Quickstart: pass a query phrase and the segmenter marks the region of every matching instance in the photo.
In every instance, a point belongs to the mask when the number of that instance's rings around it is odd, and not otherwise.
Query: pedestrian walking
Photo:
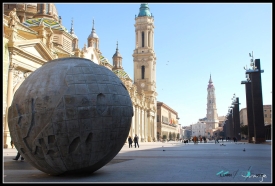
[[[215,144],[220,142],[219,141],[218,139],[220,138],[216,137],[215,138]]]
[[[20,158],[21,155],[21,161],[24,161],[24,157],[22,157],[22,155],[18,152],[16,156],[13,160],[17,160],[16,161]]]
[[[137,145],[138,147],[139,149],[139,145],[138,142],[139,138],[136,134],[134,138],[135,147],[135,149]]]
[[[133,142],[131,136],[128,137],[129,149],[131,147],[132,149],[132,144]]]
[[[203,137],[204,143],[206,143],[206,137]]]

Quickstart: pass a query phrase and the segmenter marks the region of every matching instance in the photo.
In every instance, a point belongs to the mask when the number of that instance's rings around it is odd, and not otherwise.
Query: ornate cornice
[[[20,56],[35,62],[41,65],[42,65],[48,61],[48,60],[43,59],[39,57],[35,56],[32,54],[28,52],[17,47],[14,47],[10,48],[9,46],[9,51],[11,51],[16,55]],[[14,58],[13,59],[14,61]]]

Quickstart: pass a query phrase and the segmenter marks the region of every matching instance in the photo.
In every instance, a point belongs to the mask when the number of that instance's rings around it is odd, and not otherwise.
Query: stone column
[[[153,139],[156,139],[157,135],[157,128],[156,117],[154,116],[152,116],[153,126],[154,126],[153,135]]]
[[[46,14],[46,8],[47,4],[45,3],[43,3],[43,11],[42,9],[43,14]]]
[[[148,133],[147,122],[146,115],[146,111],[144,108],[143,112],[143,116],[144,126],[143,124],[144,128],[143,126],[144,130],[144,139],[147,143],[148,141]]]
[[[140,127],[141,130],[140,133],[142,141],[143,143],[144,139],[144,136],[145,138],[144,133],[144,123],[143,112],[143,108],[140,108],[140,120],[141,118]]]
[[[138,127],[137,136],[138,134],[140,141],[141,139],[141,134],[140,136],[141,132],[141,126],[140,113],[140,107],[138,106],[137,108],[138,112],[137,116],[138,120],[137,125],[138,125],[137,129]]]
[[[152,37],[151,41],[152,39],[152,49],[154,49],[154,31],[152,29],[152,34],[151,39]]]
[[[151,142],[151,133],[152,129],[151,124],[151,120],[150,111],[147,111],[147,118],[146,116],[147,123],[148,135],[147,133],[148,142]]]
[[[137,134],[140,138],[140,116],[139,107],[137,104],[136,109],[136,129],[135,134]]]
[[[10,63],[8,77],[8,84],[7,101],[6,114],[4,126],[4,148],[8,148],[10,146],[11,136],[10,138],[10,133],[8,125],[8,109],[10,106],[12,102],[13,96],[13,79],[14,69],[15,69],[17,65],[13,63]],[[10,61],[12,61],[12,53],[10,56]]]
[[[137,30],[136,32],[135,35],[136,33],[136,38],[135,49],[139,48],[138,47],[139,42],[138,39],[139,34],[138,36],[139,32]]]
[[[135,105],[135,130],[134,135],[138,133],[138,108],[137,107],[139,106]]]
[[[134,136],[135,132],[135,114],[136,116],[135,110],[135,106],[133,106],[134,117],[132,117],[132,122],[130,132],[129,136],[130,135],[132,138]]]
[[[138,36],[137,41],[138,39],[138,47],[141,47],[142,45],[142,40],[141,42],[142,38],[142,34],[140,30],[136,31],[138,32]]]

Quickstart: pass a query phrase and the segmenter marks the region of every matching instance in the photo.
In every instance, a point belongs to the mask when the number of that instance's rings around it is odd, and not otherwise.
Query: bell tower
[[[147,3],[145,3],[140,5],[139,12],[138,16],[135,16],[135,47],[133,55],[134,69],[134,84],[137,88],[137,91],[144,95],[146,104],[148,106],[145,113],[141,113],[141,116],[139,116],[139,111],[141,108],[137,104],[135,109],[135,114],[137,118],[146,117],[144,127],[145,135],[140,137],[144,138],[144,140],[149,142],[157,139],[157,124],[156,120],[157,114],[157,103],[156,98],[157,94],[156,89],[156,56],[154,50],[154,18],[151,13]]]
[[[151,13],[147,3],[141,4],[138,16],[135,17],[135,48],[133,56],[134,66],[134,83],[140,90],[144,90],[146,96],[150,96],[156,102],[155,98],[156,96],[156,56],[154,50],[154,18]]]
[[[207,117],[206,126],[206,130],[210,130],[209,131],[214,129],[217,128],[219,123],[217,111],[216,104],[215,88],[212,81],[211,75],[210,73],[210,78],[208,83],[207,92],[207,110],[206,119]],[[210,132],[211,134],[213,133],[211,132]]]

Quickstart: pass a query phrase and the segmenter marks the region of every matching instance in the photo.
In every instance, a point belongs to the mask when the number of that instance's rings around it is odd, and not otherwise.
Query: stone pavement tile
[[[266,182],[270,183],[272,179],[271,169],[272,165],[271,161],[272,153],[270,145],[262,144],[237,144],[228,142],[224,142],[225,146],[220,146],[220,144],[208,143],[186,145],[182,143],[171,142],[165,143],[157,142],[153,143],[140,143],[140,148],[130,148],[125,144],[115,158],[96,172],[78,175],[73,175],[51,176],[44,173],[34,168],[26,162],[19,162],[12,160],[13,156],[4,156],[4,182],[13,183],[17,182],[38,183],[42,182],[61,183],[141,183],[253,183]],[[247,151],[242,151],[244,147]],[[8,153],[4,150],[3,154]],[[13,150],[15,154],[17,150]]]

